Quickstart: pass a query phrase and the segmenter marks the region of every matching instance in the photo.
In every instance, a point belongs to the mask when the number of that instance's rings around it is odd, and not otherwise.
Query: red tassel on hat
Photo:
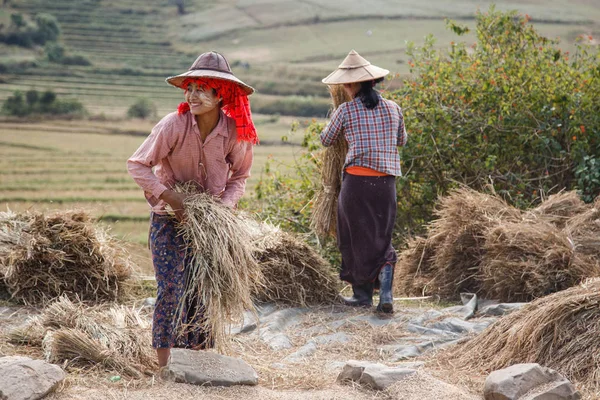
[[[177,109],[178,115],[181,115],[189,111],[190,110],[190,106],[189,105],[187,102],[184,102],[180,103]]]

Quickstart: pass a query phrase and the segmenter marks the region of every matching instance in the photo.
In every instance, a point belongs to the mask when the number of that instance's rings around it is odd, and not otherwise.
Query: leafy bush
[[[253,102],[252,105],[253,111],[257,113],[268,114],[275,114],[296,116],[303,117],[326,117],[330,107],[329,100],[327,99],[311,97],[288,97],[286,98],[262,102],[258,101]]]
[[[419,232],[430,219],[437,198],[462,183],[481,191],[492,188],[516,206],[525,207],[538,201],[540,197],[564,189],[578,189],[585,201],[590,201],[600,193],[600,106],[596,96],[600,91],[599,52],[579,44],[575,55],[560,51],[556,42],[540,36],[528,22],[528,16],[519,16],[514,12],[501,13],[492,8],[486,13],[478,13],[476,17],[477,44],[470,46],[465,43],[452,43],[448,51],[435,50],[433,37],[428,37],[423,48],[410,47],[412,78],[404,81],[402,89],[385,95],[402,105],[409,136],[408,145],[402,149],[403,178],[397,180],[398,198],[398,212],[395,243],[399,243],[404,235]],[[305,137],[306,155],[295,165],[295,174],[284,175],[268,170],[257,185],[257,203],[264,213],[279,222],[302,232],[308,229],[309,203],[317,184],[318,134],[323,125],[315,123],[307,129]],[[457,34],[467,32],[466,28],[449,21],[447,26]]]
[[[25,97],[21,91],[15,91],[12,96],[8,97],[3,104],[2,109],[2,113],[6,115],[21,117],[36,115],[46,115],[66,117],[81,117],[87,113],[82,103],[75,99],[58,99],[54,91],[48,90],[41,94],[35,90],[30,90],[25,93]]]
[[[600,70],[597,60],[599,52],[578,44],[575,55],[562,52],[556,41],[542,37],[528,22],[528,16],[518,16],[515,12],[499,13],[492,7],[489,12],[476,14],[477,43],[471,46],[464,43],[452,43],[448,51],[434,50],[434,37],[428,37],[422,49],[410,46],[408,52],[412,59],[409,63],[414,79],[405,80],[403,88],[389,96],[402,106],[410,139],[402,154],[405,178],[398,181],[399,227],[416,228],[430,219],[435,199],[460,183],[479,190],[491,187],[513,204],[523,207],[539,200],[540,195],[567,189],[578,188],[587,202],[600,192],[600,184],[594,174],[599,164],[590,158],[600,153],[600,104],[596,101],[600,86]],[[468,29],[449,21],[447,26],[456,33],[463,34]]]
[[[52,42],[57,40],[60,34],[60,26],[56,19],[53,15],[44,13],[36,15],[33,22],[29,21],[20,13],[11,14],[11,24],[4,30],[0,34],[0,41],[10,45],[15,45],[29,48],[36,44],[43,45],[48,42]]]
[[[87,66],[92,64],[85,56],[79,54],[69,55],[66,48],[62,44],[54,42],[46,44],[44,50],[49,61],[65,65],[78,65]]]
[[[134,104],[130,106],[127,112],[127,116],[131,118],[139,118],[144,119],[157,116],[157,111],[155,105],[149,100],[145,98],[139,98]]]

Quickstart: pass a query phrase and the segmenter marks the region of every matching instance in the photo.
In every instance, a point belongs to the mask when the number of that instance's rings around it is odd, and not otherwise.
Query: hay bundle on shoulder
[[[434,277],[431,286],[434,292],[445,297],[456,298],[463,292],[477,293],[481,287],[477,277],[480,263],[484,254],[483,244],[485,240],[485,234],[487,230],[503,222],[521,220],[520,211],[510,206],[503,200],[496,196],[478,192],[469,188],[464,187],[453,191],[447,196],[440,199],[436,213],[437,219],[432,222],[429,227],[429,240],[436,245],[432,258]]]
[[[208,334],[210,339],[219,351],[227,350],[226,328],[232,324],[243,322],[244,310],[254,310],[251,293],[256,292],[262,281],[262,273],[252,254],[253,249],[251,241],[242,221],[236,216],[232,210],[224,206],[207,193],[189,194],[184,202],[186,218],[179,226],[187,246],[189,263],[186,270],[186,285],[182,301],[177,311],[176,321],[191,321]],[[176,189],[181,192],[190,193],[194,191],[193,186],[187,185]],[[179,332],[183,333],[193,327],[180,323]],[[187,306],[199,303],[203,306],[192,307],[192,315],[186,310]]]
[[[330,304],[337,299],[339,280],[328,263],[314,250],[306,243],[293,235],[272,227],[267,227],[255,235],[254,244],[254,255],[264,276],[264,284],[255,295],[256,300],[267,302],[276,302],[290,305],[299,306]]]
[[[325,149],[321,154],[321,166],[320,171],[322,187],[316,192],[314,200],[314,204],[311,216],[311,227],[320,237],[335,236],[336,232],[337,206],[337,201],[341,186],[341,176],[343,167],[348,149],[348,144],[344,136],[340,136],[333,145]],[[337,109],[341,104],[351,100],[344,90],[343,85],[330,85],[329,88],[333,103],[333,110]]]
[[[598,338],[600,334],[600,280],[595,279],[575,287],[541,298],[506,316],[496,322],[479,335],[466,342],[451,349],[444,356],[458,368],[488,372],[519,363],[537,363],[557,370],[572,380],[598,389],[600,379],[600,342]]]
[[[124,249],[103,229],[95,224],[90,216],[84,212],[70,211],[56,213],[49,216],[39,213],[18,214],[10,212],[0,213],[0,275],[13,299],[30,304],[40,304],[64,294],[81,300],[99,302],[116,300],[122,293],[123,289],[121,285],[131,274],[131,263]]]
[[[32,318],[24,325],[11,330],[7,335],[9,342],[20,345],[43,347],[46,358],[49,362],[64,364],[68,367],[101,368],[126,374],[133,377],[140,377],[144,374],[153,372],[156,368],[155,354],[151,347],[150,317],[142,316],[139,311],[123,306],[102,306],[90,307],[78,302],[73,302],[64,296],[49,305],[40,316]]]

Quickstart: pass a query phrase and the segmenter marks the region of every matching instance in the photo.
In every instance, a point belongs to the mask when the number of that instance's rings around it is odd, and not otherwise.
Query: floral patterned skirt
[[[189,263],[183,238],[177,233],[176,221],[173,217],[153,213],[151,217],[149,243],[154,266],[157,285],[157,297],[154,311],[152,332],[153,336],[152,344],[154,348],[171,348],[175,347],[200,349],[212,347],[212,343],[209,342],[207,333],[198,327],[198,318],[202,318],[200,313],[195,313],[199,306],[202,312],[202,304],[186,304],[184,308],[182,325],[187,328],[182,332],[177,332],[175,317],[177,309],[182,301],[186,282],[185,273],[186,267]],[[189,317],[195,315],[196,319]]]

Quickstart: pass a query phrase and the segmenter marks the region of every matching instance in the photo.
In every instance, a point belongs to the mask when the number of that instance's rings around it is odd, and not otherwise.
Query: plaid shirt
[[[374,109],[368,110],[359,98],[343,104],[334,112],[329,123],[322,132],[320,136],[321,141],[324,146],[331,146],[343,131],[348,142],[349,148],[345,161],[344,168],[355,166],[367,167],[380,172],[401,177],[400,157],[396,146],[405,146],[407,139],[402,110],[395,102],[381,98],[378,104]]]

